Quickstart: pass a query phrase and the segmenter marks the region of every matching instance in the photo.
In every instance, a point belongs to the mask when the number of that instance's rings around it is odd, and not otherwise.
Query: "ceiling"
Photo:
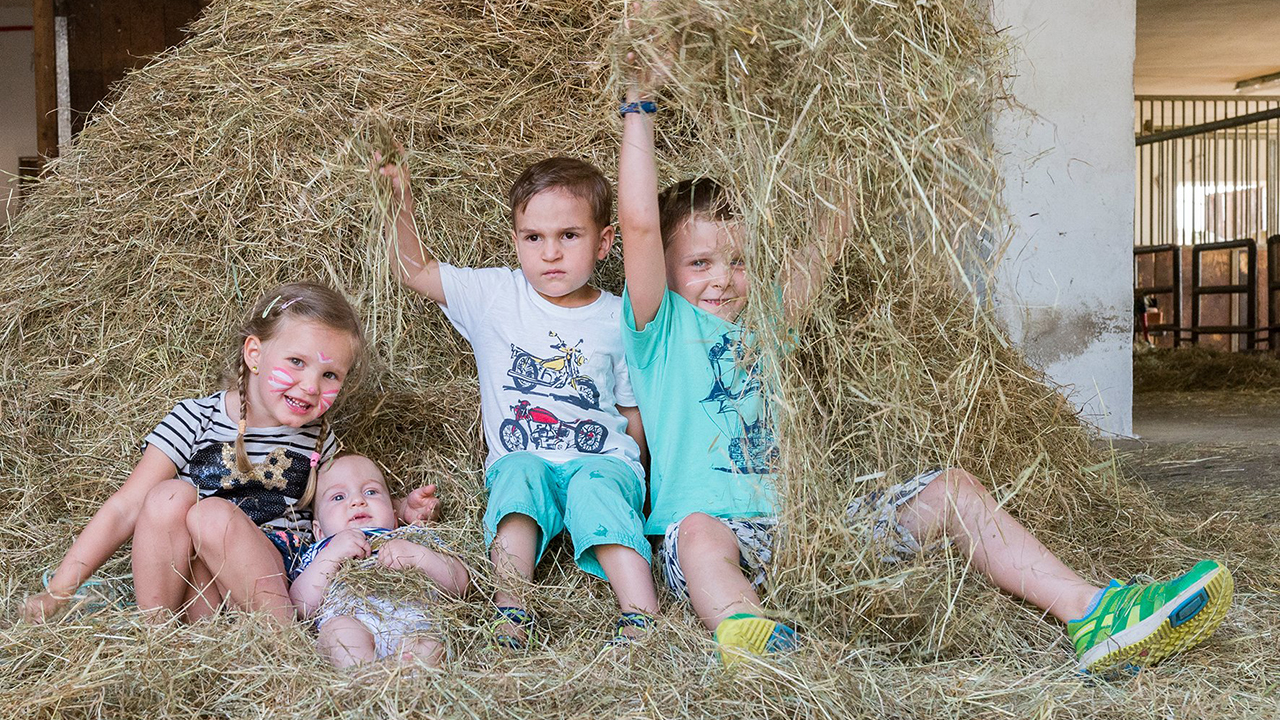
[[[1237,81],[1280,71],[1280,0],[1136,0],[1136,49],[1134,81],[1136,95],[1235,95],[1234,86]],[[1273,85],[1256,92],[1239,95],[1245,97],[1280,95],[1280,85]]]

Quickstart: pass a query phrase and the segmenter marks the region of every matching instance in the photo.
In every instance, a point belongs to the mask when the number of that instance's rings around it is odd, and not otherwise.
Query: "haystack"
[[[1177,348],[1145,348],[1134,353],[1134,388],[1136,393],[1220,391],[1249,391],[1272,392],[1280,387],[1280,358],[1270,352],[1229,352],[1194,346]]]
[[[531,652],[511,657],[484,649],[481,606],[447,606],[455,659],[443,672],[336,674],[314,652],[304,628],[275,629],[236,613],[194,626],[145,627],[127,609],[75,614],[60,623],[0,630],[0,712],[17,717],[825,717],[1161,717],[1203,714],[1276,715],[1276,548],[1219,518],[1189,530],[1120,478],[1108,453],[1094,449],[1072,410],[1002,339],[970,289],[981,272],[972,243],[1002,234],[986,123],[1003,89],[1001,46],[984,2],[672,0],[622,31],[625,3],[599,1],[218,0],[197,20],[191,39],[130,76],[46,176],[0,246],[0,559],[9,616],[137,459],[137,442],[177,400],[211,391],[244,307],[274,282],[317,277],[344,289],[365,314],[375,351],[371,377],[339,407],[344,443],[383,461],[400,487],[436,480],[443,486],[459,545],[478,561],[481,450],[475,382],[465,347],[435,310],[390,285],[380,233],[387,190],[368,177],[369,158],[398,137],[408,147],[424,238],[438,257],[463,265],[513,264],[501,196],[520,167],[554,153],[585,157],[613,174],[619,125],[614,115],[627,47],[652,58],[679,47],[663,99],[659,143],[663,178],[712,174],[737,189],[752,236],[747,258],[755,278],[770,278],[789,253],[812,241],[816,217],[849,186],[860,200],[856,232],[792,354],[774,358],[773,387],[790,528],[767,601],[803,629],[810,642],[792,657],[722,671],[704,634],[674,605],[653,641],[629,651],[599,651],[612,618],[607,589],[570,570],[567,552],[550,553],[533,601],[549,627]],[[1239,568],[1239,605],[1209,647],[1129,683],[1093,685],[1074,676],[1061,629],[969,576],[964,563],[945,555],[905,567],[882,567],[841,528],[840,513],[847,499],[925,466],[959,463],[985,478],[1010,507],[1087,576],[1170,573],[1207,551]],[[613,257],[598,279],[617,291],[620,263]],[[749,319],[765,339],[782,331],[756,312]],[[128,570],[123,552],[102,573]]]

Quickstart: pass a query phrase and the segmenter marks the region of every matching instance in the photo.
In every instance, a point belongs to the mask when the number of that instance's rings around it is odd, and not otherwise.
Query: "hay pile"
[[[457,661],[446,671],[409,679],[374,668],[362,682],[327,669],[301,628],[273,631],[235,614],[193,627],[144,628],[127,611],[82,615],[58,624],[0,630],[0,708],[16,717],[355,717],[535,715],[543,717],[1113,717],[1275,714],[1276,552],[1247,542],[1247,529],[1210,522],[1186,532],[1120,479],[1108,455],[1094,451],[1073,413],[999,338],[954,271],[971,265],[969,242],[994,228],[996,179],[984,127],[1001,88],[1000,49],[984,2],[783,2],[664,1],[656,19],[631,24],[642,55],[675,44],[682,49],[664,98],[658,146],[665,178],[711,173],[740,191],[753,240],[747,257],[755,278],[771,278],[787,254],[807,241],[835,180],[858,188],[860,231],[816,306],[798,352],[779,358],[774,390],[792,532],[776,569],[779,590],[766,600],[807,631],[809,646],[790,658],[723,673],[702,633],[674,607],[653,642],[629,652],[598,652],[613,618],[607,589],[569,570],[568,552],[551,552],[534,602],[551,631],[528,655],[504,656],[482,649],[484,606],[447,606]],[[495,0],[487,3],[330,0],[226,0],[210,5],[189,41],[137,72],[54,166],[0,246],[0,560],[8,617],[136,460],[136,443],[177,400],[211,391],[243,308],[272,283],[316,276],[346,289],[366,315],[376,354],[372,379],[339,406],[344,442],[385,462],[400,486],[439,479],[468,552],[477,553],[482,461],[475,385],[465,348],[435,309],[390,287],[379,233],[386,190],[369,181],[367,161],[394,134],[408,146],[424,237],[438,257],[460,264],[512,264],[501,195],[520,167],[555,152],[583,156],[614,172],[625,6],[601,0]],[[840,528],[840,510],[852,495],[939,462],[969,467],[1086,576],[1170,573],[1207,550],[1239,567],[1239,605],[1210,647],[1128,684],[1092,686],[1074,677],[1061,629],[967,576],[962,562],[939,557],[920,567],[879,568]],[[599,281],[617,291],[621,264],[611,258]],[[752,315],[765,337],[781,330]],[[128,570],[122,553],[103,572]]]
[[[1232,390],[1254,390],[1268,392],[1280,388],[1280,358],[1269,352],[1225,352],[1193,346],[1174,349],[1153,348],[1134,353],[1134,391],[1141,393]]]

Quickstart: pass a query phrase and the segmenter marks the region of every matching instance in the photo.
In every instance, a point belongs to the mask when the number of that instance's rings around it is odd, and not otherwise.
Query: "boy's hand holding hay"
[[[374,165],[370,173],[376,182],[380,180],[389,184],[392,191],[388,206],[381,209],[388,214],[394,212],[393,220],[384,223],[384,236],[388,241],[389,261],[394,275],[400,283],[442,306],[447,305],[438,262],[423,245],[414,219],[415,206],[409,173],[405,163],[408,154],[399,140],[392,140],[396,149],[395,154],[385,154],[381,151],[373,151]]]

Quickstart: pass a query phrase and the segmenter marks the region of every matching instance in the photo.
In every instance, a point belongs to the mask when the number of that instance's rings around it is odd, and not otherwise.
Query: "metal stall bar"
[[[1168,298],[1169,315],[1161,312],[1162,322],[1146,326],[1146,330],[1151,333],[1165,332],[1170,333],[1175,348],[1181,344],[1181,314],[1182,298],[1181,275],[1182,257],[1180,247],[1172,244],[1165,245],[1134,247],[1135,263],[1135,306],[1147,297]],[[1144,256],[1151,256],[1152,262],[1151,284],[1140,284],[1140,274],[1138,268],[1139,259]],[[1167,258],[1169,270],[1169,283],[1160,283],[1161,262]]]
[[[1280,233],[1267,238],[1268,272],[1267,276],[1268,308],[1268,324],[1266,328],[1268,335],[1268,347],[1272,350],[1280,350]]]
[[[1280,107],[1278,107],[1215,121],[1202,123],[1177,129],[1138,136],[1135,140],[1135,145],[1139,147],[1167,140],[1209,133],[1273,119],[1280,118]]]
[[[1253,349],[1256,332],[1256,288],[1254,268],[1256,263],[1256,244],[1251,238],[1231,241],[1198,244],[1192,247],[1191,327],[1190,331],[1192,344],[1198,344],[1200,335],[1213,334],[1241,336],[1245,350]],[[1247,264],[1241,273],[1243,281],[1207,285],[1202,283],[1202,265],[1205,253],[1244,249],[1247,255]],[[1201,321],[1202,297],[1220,295],[1245,296],[1244,322],[1212,325],[1204,325]],[[1238,266],[1233,265],[1229,275],[1234,275]],[[1238,311],[1231,314],[1239,316]]]

